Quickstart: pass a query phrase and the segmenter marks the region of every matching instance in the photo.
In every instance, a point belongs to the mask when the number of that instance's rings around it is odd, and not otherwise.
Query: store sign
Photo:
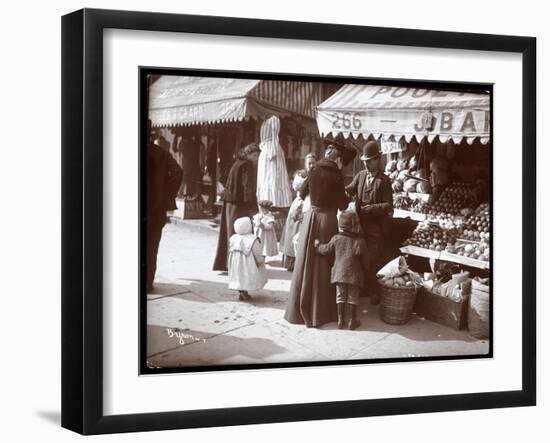
[[[404,143],[402,144],[397,141],[389,141],[391,140],[386,141],[382,140],[381,143],[381,150],[383,154],[389,154],[393,153],[402,152],[406,150],[406,146]]]
[[[419,132],[426,129],[430,131],[436,130],[440,133],[458,133],[469,134],[488,133],[490,128],[490,112],[487,110],[479,111],[475,110],[465,111],[461,110],[456,112],[445,111],[433,116],[433,121],[428,129],[423,119],[414,125],[414,131]]]
[[[339,130],[361,130],[364,125],[363,120],[366,114],[362,112],[332,112],[331,115],[332,129]]]
[[[362,134],[366,136],[373,134],[377,136],[382,134],[400,136],[405,134],[424,136],[428,134],[439,134],[459,137],[480,136],[478,137],[488,136],[490,132],[490,110],[462,109],[443,111],[438,110],[430,111],[413,112],[396,109],[373,109],[366,111],[317,111],[317,120],[320,131],[324,134],[332,133],[355,134]],[[388,146],[388,150],[396,148]]]

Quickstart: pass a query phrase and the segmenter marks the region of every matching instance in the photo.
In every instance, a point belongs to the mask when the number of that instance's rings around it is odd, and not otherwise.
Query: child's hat
[[[338,218],[338,222],[339,228],[343,231],[350,232],[354,232],[355,230],[355,221],[354,216],[351,211],[342,211],[339,216]]]
[[[252,225],[251,221],[249,217],[242,217],[235,220],[234,225],[235,232],[240,235],[243,235],[248,234],[252,232]]]
[[[306,178],[302,177],[303,176],[296,174],[298,175],[295,175],[292,182],[292,186],[295,191],[298,192],[302,191],[304,187],[306,182]]]
[[[271,201],[267,200],[260,200],[259,202],[258,200],[258,205],[261,207],[269,209],[270,208],[274,205],[273,204]]]

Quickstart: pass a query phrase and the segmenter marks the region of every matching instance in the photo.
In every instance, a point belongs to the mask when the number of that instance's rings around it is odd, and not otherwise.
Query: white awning
[[[190,125],[204,123],[220,123],[247,120],[251,118],[264,118],[274,115],[281,117],[285,116],[298,115],[314,119],[316,106],[321,102],[321,90],[319,84],[308,82],[261,80],[173,76],[161,76],[150,88],[150,97],[149,116],[154,126]]]
[[[362,135],[365,139],[370,136],[376,138],[403,137],[409,142],[414,136],[419,141],[426,137],[431,142],[436,136],[443,142],[452,139],[456,144],[464,140],[471,144],[476,138],[486,145],[490,138],[490,93],[476,93],[456,91],[434,90],[392,86],[354,85],[345,85],[317,107],[317,123],[322,136],[342,134],[346,138],[351,137],[356,138]]]

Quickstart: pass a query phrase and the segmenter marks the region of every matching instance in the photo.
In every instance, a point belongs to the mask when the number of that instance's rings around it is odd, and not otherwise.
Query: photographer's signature
[[[206,343],[206,338],[197,337],[191,334],[186,333],[178,329],[166,328],[167,335],[171,338],[175,338],[178,339],[180,344],[183,345],[191,343],[200,342]]]

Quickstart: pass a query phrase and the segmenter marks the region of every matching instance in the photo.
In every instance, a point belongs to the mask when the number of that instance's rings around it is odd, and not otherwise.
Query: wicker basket
[[[381,296],[380,313],[381,319],[385,322],[391,324],[403,324],[409,321],[416,300],[417,288],[415,287],[390,287],[380,283],[380,292]]]

